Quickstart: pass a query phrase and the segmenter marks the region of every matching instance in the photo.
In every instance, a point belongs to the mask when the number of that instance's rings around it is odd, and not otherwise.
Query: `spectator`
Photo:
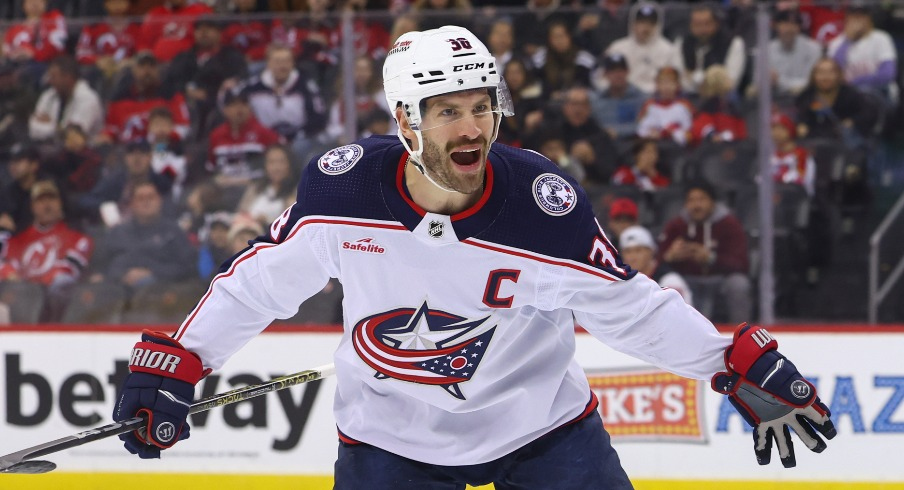
[[[100,211],[102,204],[108,203],[116,209],[114,221],[106,222],[109,227],[118,223],[118,217],[128,215],[132,195],[137,185],[149,182],[155,185],[162,196],[168,197],[173,183],[172,176],[160,174],[153,171],[152,166],[152,150],[148,141],[138,140],[128,143],[125,148],[124,164],[116,166],[102,176],[98,182],[88,193],[80,196],[77,200],[78,209],[93,220],[102,217]]]
[[[300,71],[306,74],[306,79],[314,78],[320,86],[331,87],[338,74],[337,70],[339,61],[337,51],[338,47],[335,43],[337,31],[341,28],[337,17],[332,13],[330,0],[307,0],[307,13],[302,17],[296,17],[293,23],[284,27],[280,26],[276,31],[273,39],[276,44],[291,47]]]
[[[61,135],[62,129],[70,125],[78,125],[90,138],[99,133],[103,123],[103,109],[98,95],[85,81],[80,79],[80,71],[77,62],[69,56],[61,56],[52,60],[47,71],[47,77],[50,87],[41,94],[29,122],[29,133],[32,140],[39,141],[55,140]]]
[[[109,230],[97,255],[102,261],[92,279],[93,283],[105,280],[125,285],[133,289],[159,282],[174,282],[187,279],[195,274],[196,252],[185,234],[175,222],[163,218],[163,201],[157,187],[149,182],[136,184],[129,205],[131,215],[129,219]]]
[[[896,84],[897,72],[897,55],[894,42],[887,32],[875,28],[869,7],[859,6],[849,6],[845,17],[843,34],[832,40],[828,47],[828,56],[836,60],[841,68],[847,82],[858,89],[880,95],[892,104],[898,104],[898,89]]]
[[[108,107],[104,129],[97,139],[96,144],[107,144],[115,142],[128,142],[134,140],[147,140],[148,115],[155,107],[167,107],[173,115],[176,131],[182,140],[187,136],[189,129],[189,111],[183,94],[170,88],[164,88],[161,83],[160,69],[157,59],[147,51],[136,56],[130,70],[123,77],[113,93]]]
[[[605,56],[603,66],[605,71],[606,87],[592,102],[594,118],[599,125],[606,128],[612,138],[626,138],[636,134],[638,117],[641,109],[646,99],[646,95],[637,87],[630,82],[630,72],[627,60],[622,54],[614,52]]]
[[[278,142],[280,138],[278,134],[260,123],[254,116],[249,104],[247,95],[239,90],[228,90],[225,95],[222,111],[226,121],[211,132],[208,148],[207,170],[214,174],[214,181],[224,191],[227,207],[234,207],[238,202],[243,192],[253,180],[262,177],[264,173],[261,165],[266,147]]]
[[[637,134],[642,137],[660,140],[673,141],[677,144],[683,146],[687,143],[693,119],[693,110],[689,101],[680,95],[679,72],[670,66],[660,69],[656,79],[656,90],[653,97],[646,102],[641,110],[638,121]]]
[[[167,93],[180,92],[185,94],[193,118],[196,124],[196,137],[206,136],[208,131],[208,119],[216,105],[217,95],[226,80],[240,80],[246,78],[248,73],[244,56],[237,49],[222,44],[222,25],[208,16],[197,17],[194,26],[194,42],[189,49],[181,52],[173,58],[163,83]]]
[[[617,153],[614,143],[608,133],[591,118],[590,93],[588,88],[579,86],[568,89],[565,93],[560,115],[555,125],[561,130],[570,155],[584,167],[586,181],[591,184],[607,184],[618,163]]]
[[[798,96],[795,102],[798,120],[798,136],[805,138],[822,138],[840,140],[849,148],[859,148],[871,134],[878,120],[878,108],[850,85],[844,82],[842,71],[836,61],[830,58],[823,58],[814,65],[809,84]]]
[[[700,181],[689,184],[686,190],[684,211],[665,225],[659,241],[662,260],[683,276],[694,290],[694,295],[698,310],[706,316],[712,319],[716,297],[720,297],[727,311],[729,323],[739,324],[752,315],[751,286],[748,276],[748,257],[747,236],[741,224],[725,205],[716,202],[715,190],[710,183]]]
[[[491,26],[488,36],[488,47],[491,53],[496,60],[497,69],[504,73],[507,63],[516,56],[515,49],[515,36],[513,23],[509,18],[504,17],[494,21]]]
[[[803,25],[808,26],[809,36],[824,46],[828,45],[831,41],[842,33],[844,29],[845,12],[849,2],[835,2],[825,3],[818,0],[796,0],[787,7],[791,9],[796,9],[800,11],[804,20]]]
[[[229,241],[228,233],[233,219],[232,213],[219,211],[206,216],[205,223],[199,235],[200,246],[198,260],[198,272],[201,279],[207,281],[217,274],[220,266],[233,255]]]
[[[228,241],[233,255],[238,253],[249,247],[249,242],[259,236],[263,234],[264,229],[258,222],[252,219],[237,217],[231,226],[228,233]]]
[[[540,51],[547,42],[549,30],[554,23],[565,24],[565,32],[572,32],[577,20],[575,15],[567,10],[560,8],[561,0],[525,0],[524,4],[525,10],[514,17],[514,31],[516,35],[516,45],[528,56],[532,57]]]
[[[48,63],[54,58],[64,52],[66,45],[68,33],[64,17],[58,10],[47,11],[47,0],[22,0],[22,8],[26,18],[19,23],[13,25],[6,31],[2,48],[2,55],[21,67],[23,80],[37,87]]]
[[[559,128],[553,127],[543,127],[535,136],[531,138],[533,144],[537,145],[537,151],[551,161],[564,172],[579,182],[583,182],[586,177],[586,173],[582,165],[576,159],[571,156],[563,133]]]
[[[12,63],[5,60],[0,59],[0,159],[5,161],[9,154],[9,150],[17,143],[28,139],[28,121],[34,108],[36,100],[36,94],[28,84],[20,83],[19,78]]]
[[[212,215],[219,212],[227,211],[222,201],[222,191],[216,184],[209,180],[195,185],[188,193],[185,200],[185,212],[179,217],[178,222],[181,229],[186,232],[193,243],[199,243],[204,227],[209,221]],[[230,208],[228,212],[233,212]]]
[[[155,173],[166,176],[172,183],[171,192],[175,200],[182,196],[183,187],[188,179],[189,169],[182,142],[176,130],[174,116],[166,106],[152,109],[148,117],[148,125],[147,138],[153,150],[151,162],[152,169]]]
[[[726,69],[720,65],[714,65],[707,69],[703,83],[700,88],[700,109],[694,117],[690,133],[691,142],[696,145],[706,142],[719,143],[747,139],[746,123],[744,120]]]
[[[390,110],[383,90],[382,79],[376,68],[372,59],[368,56],[363,55],[356,58],[354,70],[355,112],[357,119],[355,126],[357,130],[356,137],[360,137],[362,126],[362,119],[377,110],[386,115],[387,122],[392,119],[389,115]],[[332,105],[330,110],[329,121],[326,128],[325,135],[330,146],[336,143],[343,144],[342,137],[344,133],[344,123],[345,101],[344,97],[336,100]],[[341,84],[337,84],[337,89],[341,90]]]
[[[800,185],[812,197],[815,190],[815,163],[812,157],[806,149],[797,145],[796,138],[796,129],[794,123],[786,114],[774,113],[772,117],[771,131],[774,145],[774,152],[771,158],[773,177],[776,182]]]
[[[384,6],[368,0],[346,0],[342,7],[347,11],[353,13],[352,27],[354,52],[356,56],[368,56],[375,60],[382,60],[386,56],[390,43],[390,34],[387,30],[385,23],[381,18],[374,18],[370,13],[375,10],[388,10],[388,5]],[[335,32],[335,46],[342,46],[342,28]]]
[[[688,305],[693,306],[693,296],[692,291],[683,277],[666,264],[659,262],[656,257],[657,247],[652,235],[647,229],[638,225],[628,227],[622,232],[619,238],[619,251],[624,262],[633,269],[648,276],[655,281],[663,288],[672,289],[678,292]]]
[[[611,235],[614,241],[618,241],[625,230],[631,227],[639,224],[639,212],[637,204],[631,199],[626,197],[613,200],[609,206],[607,226],[607,230]]]
[[[805,35],[801,34],[801,21],[800,14],[794,10],[782,10],[775,15],[774,22],[776,37],[769,43],[769,58],[773,87],[776,95],[797,95],[804,89],[807,84],[812,68],[822,55],[822,47],[815,41]]]
[[[163,4],[149,10],[143,20],[139,50],[150,50],[155,58],[165,63],[172,61],[179,53],[190,50],[194,41],[193,30],[194,19],[205,14],[209,14],[214,11],[202,2],[190,0],[166,0]]]
[[[62,143],[62,151],[45,161],[45,171],[60,183],[68,195],[73,195],[89,191],[96,184],[101,171],[102,164],[101,157],[97,152],[88,146],[88,137],[78,125],[69,125],[63,130]]]
[[[526,63],[521,57],[511,58],[502,74],[510,91],[514,106],[518,108],[514,116],[502,118],[497,141],[515,146],[522,147],[522,138],[527,135],[536,131],[543,118],[542,110],[544,105],[542,97],[542,85],[538,82]]]
[[[270,145],[264,153],[264,165],[265,175],[255,180],[246,190],[237,208],[238,212],[249,216],[256,220],[264,226],[268,226],[288,207],[294,202],[299,178],[294,173],[289,149],[282,145]]]
[[[417,17],[421,30],[435,29],[447,25],[455,25],[471,29],[472,9],[470,0],[414,0],[411,6],[411,13]]]
[[[104,21],[96,24],[85,25],[81,31],[76,49],[76,58],[81,65],[93,67],[105,80],[109,80],[117,73],[126,68],[136,52],[138,43],[141,38],[141,24],[129,21],[128,12],[131,0],[104,0],[103,4],[106,14]]]
[[[676,46],[681,61],[682,77],[682,85],[687,92],[696,93],[703,81],[705,70],[713,65],[725,65],[732,84],[732,89],[736,89],[744,71],[746,60],[746,54],[744,42],[740,37],[734,36],[721,25],[719,14],[714,6],[704,5],[692,7],[690,22],[690,32],[688,36],[677,41]]]
[[[266,7],[257,0],[234,0],[231,14],[235,20],[227,25],[223,32],[224,45],[230,46],[244,54],[250,72],[254,74],[260,73],[264,66],[267,47],[271,41],[275,23],[254,15],[267,12]]]
[[[46,288],[48,301],[43,316],[43,321],[58,321],[69,298],[72,287],[79,279],[91,257],[93,245],[90,238],[70,228],[65,224],[61,195],[56,185],[50,180],[35,182],[30,193],[31,208],[35,223],[10,239],[8,253],[0,265],[0,281],[22,280],[39,284]]]
[[[659,189],[670,185],[670,179],[662,174],[658,169],[659,159],[659,152],[656,140],[643,138],[636,141],[633,146],[632,151],[634,162],[631,167],[623,166],[616,171],[612,178],[612,183],[618,185],[628,185],[635,186],[645,192],[654,192]]]
[[[303,75],[295,67],[291,49],[285,46],[274,44],[267,49],[267,67],[260,76],[251,78],[244,89],[256,117],[265,126],[275,131],[290,144],[294,153],[306,163],[321,143],[322,136],[327,120],[327,107],[317,82]]]
[[[545,97],[549,100],[556,100],[560,99],[568,87],[577,85],[590,87],[590,74],[595,66],[594,57],[589,53],[580,49],[574,44],[566,22],[554,22],[549,27],[546,46],[535,53],[532,59],[542,83]]]
[[[630,22],[630,35],[613,42],[606,52],[607,55],[621,55],[630,69],[628,73],[628,81],[647,94],[653,94],[655,87],[655,79],[660,69],[669,66],[678,68],[680,64],[675,46],[662,35],[662,28],[661,11],[659,5],[648,3],[642,3],[632,7]]]
[[[30,202],[31,191],[34,184],[42,178],[41,167],[41,157],[37,149],[33,146],[25,144],[14,145],[8,166],[8,172],[12,180],[6,186],[0,196],[0,220],[7,224],[0,227],[17,231],[22,231],[32,223],[32,216]],[[9,226],[11,221],[13,227]]]
[[[575,35],[575,43],[582,49],[594,54],[604,52],[617,39],[624,37],[628,34],[629,14],[626,0],[597,0],[596,4],[598,8],[583,14],[577,24],[577,31]]]

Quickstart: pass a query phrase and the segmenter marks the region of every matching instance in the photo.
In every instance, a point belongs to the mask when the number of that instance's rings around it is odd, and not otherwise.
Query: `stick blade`
[[[55,463],[44,460],[29,460],[31,461],[26,461],[15,463],[7,467],[0,468],[0,473],[21,474],[40,474],[49,472],[54,470],[57,466]]]

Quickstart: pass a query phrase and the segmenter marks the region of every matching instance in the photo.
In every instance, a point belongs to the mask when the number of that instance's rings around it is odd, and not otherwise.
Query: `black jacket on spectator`
[[[841,125],[842,121],[849,119],[853,122],[854,129],[862,136],[869,136],[879,118],[879,108],[874,102],[850,85],[843,84],[830,110],[821,110],[813,108],[817,94],[813,87],[806,88],[796,99],[797,116],[798,122],[808,126],[807,138],[823,138],[836,139],[841,137]]]
[[[122,208],[130,196],[126,195],[128,188],[128,173],[125,168],[118,168],[103,176],[90,191],[78,197],[75,204],[81,214],[95,222],[99,217],[99,208],[103,202],[117,202]],[[162,196],[169,196],[172,188],[173,182],[172,178],[149,170],[147,180],[153,183]]]
[[[104,264],[98,264],[98,270],[110,280],[120,281],[130,268],[148,268],[159,282],[172,282],[189,279],[196,275],[196,261],[197,253],[183,230],[172,220],[163,218],[154,223],[143,226],[133,221],[128,221],[110,229],[102,243],[102,249],[94,255]]]

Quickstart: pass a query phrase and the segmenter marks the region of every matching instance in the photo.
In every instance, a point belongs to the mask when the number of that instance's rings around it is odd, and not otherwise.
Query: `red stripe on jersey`
[[[450,217],[453,222],[467,218],[479,212],[489,199],[492,193],[494,179],[493,174],[493,170],[488,158],[486,166],[486,180],[483,192],[479,200],[469,208]],[[397,190],[407,204],[421,216],[425,216],[427,211],[413,201],[413,200],[406,191],[403,182],[405,169],[409,154],[405,151],[400,158],[396,179]]]
[[[462,241],[462,243],[506,254],[554,265],[566,267],[579,271],[591,274],[613,282],[619,280],[594,269],[584,268],[579,265],[562,261],[555,260],[540,256],[532,255],[525,252],[510,250],[493,246],[488,244],[479,242],[469,238]]]
[[[362,442],[355,440],[351,438],[346,435],[340,430],[339,430],[337,426],[337,430],[338,438],[343,442],[350,445],[355,445],[362,444]]]
[[[407,166],[409,155],[407,152],[403,152],[399,162],[396,179],[397,189],[399,193],[409,206],[414,210],[422,217],[426,215],[426,211],[414,202],[407,193],[403,184],[404,172]]]
[[[212,292],[214,283],[219,279],[227,277],[233,274],[236,268],[240,263],[257,254],[258,251],[276,246],[278,244],[259,244],[253,247],[231,264],[229,270],[216,276],[212,281],[207,291],[188,318],[178,330],[175,337],[177,341],[181,338],[198,312],[206,301]],[[294,228],[282,243],[286,242],[296,235],[301,228],[309,224],[332,224],[356,226],[374,228],[398,230],[407,230],[406,226],[388,224],[355,222],[355,221],[318,218],[299,221]]]

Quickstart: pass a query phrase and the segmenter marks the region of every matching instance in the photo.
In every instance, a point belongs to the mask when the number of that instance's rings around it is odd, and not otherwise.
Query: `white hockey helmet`
[[[445,26],[437,29],[410,32],[400,36],[390,50],[383,66],[383,80],[385,93],[389,107],[393,112],[401,104],[405,117],[417,136],[419,150],[414,153],[399,130],[399,136],[415,162],[419,162],[423,144],[421,131],[429,128],[422,128],[421,104],[428,98],[441,95],[480,88],[489,88],[493,103],[492,112],[496,113],[496,121],[491,143],[495,140],[502,115],[510,116],[514,114],[511,97],[497,66],[495,59],[483,43],[467,29],[456,26]]]

